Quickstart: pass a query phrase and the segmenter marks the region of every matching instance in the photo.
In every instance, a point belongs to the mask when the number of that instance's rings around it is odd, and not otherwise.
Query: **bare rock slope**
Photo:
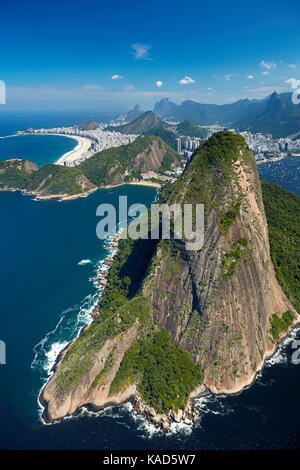
[[[65,352],[52,377],[41,394],[41,401],[45,407],[44,417],[51,422],[72,413],[83,405],[104,406],[112,403],[119,404],[135,396],[138,412],[147,409],[149,419],[167,429],[172,419],[180,420],[187,416],[195,417],[190,400],[205,386],[214,393],[235,393],[250,383],[261,368],[265,358],[274,352],[279,341],[299,320],[299,316],[278,283],[270,257],[268,230],[257,169],[254,159],[242,137],[228,132],[223,132],[214,135],[199,147],[180,180],[162,192],[162,199],[171,203],[205,203],[205,237],[203,249],[196,251],[187,250],[184,240],[122,240],[109,274],[107,287],[99,304],[98,317]]]

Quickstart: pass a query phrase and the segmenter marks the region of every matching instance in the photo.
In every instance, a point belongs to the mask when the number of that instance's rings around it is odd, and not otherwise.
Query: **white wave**
[[[135,412],[134,412],[130,415],[137,426],[137,430],[142,432],[143,433],[143,437],[151,438],[158,435],[162,435],[164,434],[161,428],[156,427],[156,426],[149,421],[146,417],[139,414]]]
[[[168,434],[172,435],[177,434],[189,435],[193,432],[194,426],[195,425],[191,422],[193,421],[186,420],[179,423],[175,422],[171,423],[170,429],[168,432]]]
[[[52,344],[50,349],[49,351],[45,353],[47,359],[47,363],[44,364],[45,371],[46,369],[49,375],[55,363],[58,356],[63,349],[69,344],[68,341],[64,341],[66,342],[57,342]]]
[[[234,412],[233,408],[229,407],[228,403],[226,403],[226,395],[222,395],[216,396],[210,393],[195,399],[195,406],[198,411],[198,415],[201,421],[202,416],[206,414],[225,416],[233,412]]]
[[[83,265],[91,264],[93,262],[89,259],[82,259],[82,260],[78,262],[78,265],[82,266]]]
[[[288,345],[290,345],[297,337],[300,331],[299,327],[293,330],[290,336],[289,336],[282,341],[274,355],[265,361],[265,366],[268,367],[279,364],[288,364],[288,358],[286,349]]]

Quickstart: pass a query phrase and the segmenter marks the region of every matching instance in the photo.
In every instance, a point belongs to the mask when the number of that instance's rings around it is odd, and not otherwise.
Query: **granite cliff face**
[[[82,405],[105,406],[112,403],[119,404],[134,397],[136,410],[164,429],[168,429],[172,420],[181,420],[187,416],[196,419],[192,398],[204,389],[203,385],[214,393],[235,393],[250,383],[263,364],[264,359],[275,351],[278,342],[299,320],[299,316],[278,283],[270,257],[268,230],[261,193],[261,187],[254,159],[243,138],[228,132],[215,134],[198,148],[180,180],[162,191],[162,200],[172,203],[203,203],[205,207],[205,236],[203,248],[198,251],[187,251],[184,240],[122,240],[108,277],[107,286],[98,307],[98,317],[68,349],[41,395],[41,401],[45,407],[45,419],[52,421],[73,413]]]
[[[256,373],[262,366],[264,359],[277,348],[269,331],[273,314],[281,315],[288,311],[293,313],[297,322],[298,316],[277,281],[270,257],[267,223],[263,205],[260,181],[254,159],[241,138],[236,138],[236,144],[225,157],[221,153],[223,144],[229,148],[231,136],[223,134],[215,137],[215,159],[210,153],[210,145],[195,155],[176,192],[168,199],[172,202],[187,202],[193,197],[206,205],[205,243],[201,251],[186,251],[184,243],[173,241],[158,247],[155,262],[155,272],[146,279],[143,289],[144,295],[150,299],[154,318],[170,332],[172,342],[188,351],[195,362],[202,364],[204,371],[204,385],[215,393],[228,393],[237,392],[252,381]],[[198,194],[190,190],[195,182],[201,180],[202,192]]]

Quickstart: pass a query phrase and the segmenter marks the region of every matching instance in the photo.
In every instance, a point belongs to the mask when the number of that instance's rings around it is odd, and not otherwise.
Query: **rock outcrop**
[[[171,187],[162,191],[162,199],[170,204],[203,203],[205,207],[205,234],[203,247],[197,251],[188,251],[184,240],[146,240],[134,242],[122,241],[117,259],[114,260],[96,320],[74,343],[61,359],[56,371],[41,394],[41,401],[45,406],[45,417],[52,421],[72,413],[82,405],[105,406],[112,403],[118,404],[133,398],[135,410],[163,429],[168,430],[172,422],[189,419],[197,423],[197,413],[192,399],[204,390],[201,378],[206,389],[214,393],[236,393],[251,383],[267,357],[274,353],[278,343],[299,320],[299,316],[277,281],[270,255],[267,224],[261,192],[261,187],[254,158],[242,137],[228,132],[216,133],[195,152],[181,179]],[[274,336],[273,320],[275,316],[281,327],[279,335]],[[160,364],[165,364],[168,374],[164,375]],[[191,385],[185,396],[183,388]],[[198,373],[201,364],[204,374]]]
[[[257,371],[261,369],[265,358],[275,352],[276,344],[270,333],[272,314],[280,315],[288,311],[293,312],[295,324],[300,318],[277,281],[270,256],[267,225],[262,198],[260,182],[254,158],[240,136],[222,133],[211,137],[216,141],[213,149],[209,144],[195,155],[176,192],[171,195],[170,202],[188,202],[192,199],[206,204],[205,246],[199,251],[187,251],[184,243],[175,241],[158,248],[155,263],[155,270],[144,283],[144,295],[150,299],[154,318],[170,332],[172,342],[188,351],[195,362],[204,365],[204,385],[214,393],[234,393],[251,383]],[[190,190],[199,181],[199,194]],[[224,149],[228,151],[228,155],[222,154]],[[230,149],[234,137],[236,142]]]

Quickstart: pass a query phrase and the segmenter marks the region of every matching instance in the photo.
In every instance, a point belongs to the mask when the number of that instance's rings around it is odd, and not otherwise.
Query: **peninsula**
[[[99,188],[121,185],[127,183],[142,184],[156,186],[160,186],[160,173],[179,166],[180,161],[178,154],[157,136],[144,136],[136,139],[130,144],[119,147],[113,147],[95,154],[75,167],[71,167],[54,164],[48,164],[38,169],[36,164],[25,159],[10,159],[0,162],[0,190],[11,191],[21,190],[28,194],[35,195],[38,199],[59,198],[63,200],[84,196]]]
[[[274,185],[265,183],[261,186],[255,161],[243,137],[229,132],[218,132],[200,145],[180,179],[162,190],[162,201],[173,203],[205,203],[205,241],[201,251],[187,251],[182,240],[121,240],[106,280],[106,287],[95,313],[95,320],[60,356],[53,374],[40,395],[40,401],[44,407],[44,420],[52,422],[74,413],[82,406],[91,406],[95,409],[132,400],[136,409],[156,425],[168,431],[172,422],[189,419],[197,422],[197,414],[193,406],[193,398],[206,389],[216,394],[235,393],[249,385],[261,369],[266,358],[274,353],[279,343],[299,322],[299,290],[297,286],[298,268],[296,248],[299,241],[299,231],[295,217],[288,217],[289,209],[299,214],[300,198]],[[284,224],[286,244],[281,243],[277,224]],[[288,271],[282,267],[291,259]]]

